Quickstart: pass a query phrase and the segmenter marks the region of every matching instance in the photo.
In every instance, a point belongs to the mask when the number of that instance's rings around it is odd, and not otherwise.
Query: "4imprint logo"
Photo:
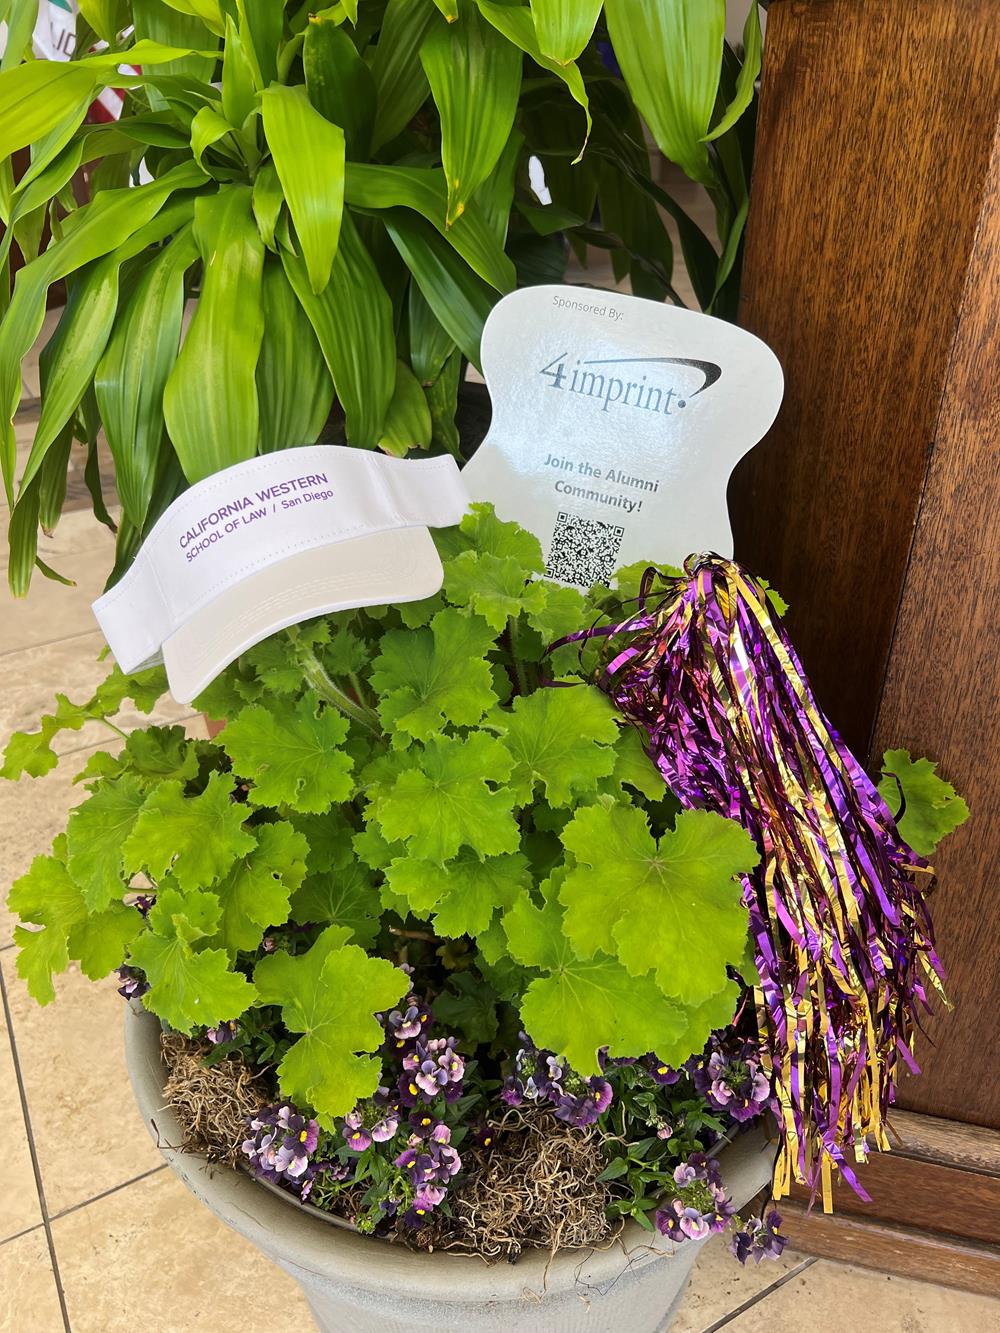
[[[693,399],[710,388],[722,377],[722,367],[713,362],[683,357],[648,357],[577,361],[567,368],[568,353],[564,352],[537,372],[551,381],[548,387],[582,396],[600,403],[606,413],[612,405],[640,410],[668,416],[689,406]],[[684,376],[685,386],[680,389],[651,382],[650,375],[637,367],[666,365],[684,368],[688,373]]]

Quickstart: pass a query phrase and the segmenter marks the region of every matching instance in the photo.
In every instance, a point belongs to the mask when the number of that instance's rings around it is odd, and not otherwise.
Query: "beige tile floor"
[[[161,1163],[132,1102],[121,1048],[122,1003],[110,981],[96,986],[72,971],[59,980],[56,1003],[43,1009],[31,1002],[16,972],[11,917],[2,905],[7,887],[51,841],[82,792],[71,779],[95,748],[116,744],[95,727],[64,737],[60,767],[42,779],[0,785],[0,1121],[5,1137],[0,1159],[0,1332],[7,1333],[170,1333],[296,1333],[313,1325],[295,1284],[203,1208]],[[816,1327],[877,1329],[879,1333],[1000,1333],[1000,1303],[927,1283],[908,1281],[786,1252],[779,1263],[742,1271],[715,1239],[704,1248],[675,1328],[676,1333],[789,1333]],[[82,698],[100,677],[99,640],[88,609],[111,563],[111,538],[83,509],[66,515],[44,557],[77,581],[73,590],[37,578],[27,601],[14,605],[0,590],[0,744],[15,727],[30,725],[58,689]],[[173,707],[160,714],[195,730],[202,724],[186,710]],[[30,416],[20,421],[18,435],[30,441]],[[139,720],[125,714],[126,728]]]

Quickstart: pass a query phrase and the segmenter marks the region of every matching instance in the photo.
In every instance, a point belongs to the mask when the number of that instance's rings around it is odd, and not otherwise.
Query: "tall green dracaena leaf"
[[[163,392],[178,353],[183,315],[185,274],[199,256],[191,225],[186,227],[146,265],[114,324],[114,328],[95,375],[95,390],[109,448],[114,460],[117,490],[126,516],[139,531],[144,526],[155,484],[164,429]]]
[[[464,212],[468,199],[493,170],[510,135],[516,113],[521,82],[522,53],[481,17],[473,0],[462,0],[457,22],[437,21],[433,24],[420,50],[421,59],[441,121],[442,161],[448,187],[447,222],[449,226]]]
[[[131,8],[137,38],[146,38],[177,47],[213,48],[218,38],[210,34],[198,18],[171,8],[161,0],[132,0]],[[215,61],[210,57],[190,55],[175,60],[161,67],[160,72],[167,75],[185,77],[205,85],[212,79]],[[164,108],[168,102],[155,86],[147,86],[147,93],[150,105],[154,110]]]
[[[413,448],[425,449],[430,445],[432,436],[432,418],[422,387],[410,367],[402,361],[397,361],[395,389],[386,416],[382,436],[379,441],[379,447],[385,452],[397,457],[403,457]]]
[[[605,8],[610,38],[630,92],[661,150],[694,180],[711,187],[716,181],[704,142],[716,102],[725,32],[726,0],[606,0]]]
[[[549,57],[540,48],[531,12],[526,5],[495,3],[490,0],[477,0],[478,7],[483,16],[509,41],[530,57],[535,63],[550,71],[563,81],[571,95],[584,111],[586,122],[586,129],[577,162],[581,156],[592,127],[588,96],[580,70],[574,61],[560,62]]]
[[[195,17],[211,32],[221,37],[224,30],[224,14],[222,5],[219,0],[161,0],[162,4],[182,14]]]
[[[443,171],[431,168],[384,166],[378,164],[348,163],[344,190],[346,202],[359,208],[379,210],[401,207],[415,211],[431,222],[471,269],[498,291],[504,293],[514,289],[517,273],[475,200],[450,227],[446,227],[447,189]]]
[[[435,16],[434,7],[425,0],[389,0],[370,66],[376,87],[377,103],[372,142],[373,151],[395,138],[405,127],[426,99],[429,89],[419,58],[420,47]]]
[[[97,87],[97,74],[90,68],[78,63],[34,61],[0,73],[0,160],[5,159],[19,149],[38,142],[53,129],[65,122],[70,124],[70,131],[82,122]]]
[[[76,212],[72,229],[18,273],[11,302],[0,325],[0,410],[4,435],[0,455],[8,501],[13,499],[15,447],[12,419],[21,397],[21,361],[35,341],[43,324],[47,293],[51,284],[115,249],[132,236],[137,235],[158,214],[175,191],[187,190],[206,182],[204,176],[193,162],[183,163],[156,181],[133,189],[102,191],[91,203]]]
[[[327,285],[339,238],[344,200],[345,138],[343,129],[329,121],[312,106],[303,87],[290,88],[272,85],[261,94],[264,130],[295,228],[313,292],[319,295]]]
[[[378,443],[395,384],[396,362],[393,307],[373,262],[349,215],[345,210],[339,244],[327,287],[318,295],[313,291],[303,259],[283,249],[281,255],[286,275],[313,328],[345,414],[347,439],[354,444],[372,448]]]
[[[581,53],[592,35],[604,0],[530,0],[531,9],[539,47],[543,54],[561,64],[566,64],[576,59]]]
[[[163,408],[168,431],[188,482],[194,482],[256,454],[258,439],[258,403],[255,374],[263,328],[261,285],[264,248],[251,212],[251,187],[233,184],[196,201],[194,234],[203,263],[202,291],[192,321],[164,391]]]
[[[282,448],[315,443],[328,417],[334,393],[334,386],[314,331],[286,276],[281,262],[269,254],[265,261],[262,290],[264,330],[256,372],[260,412],[260,452],[268,452]]]
[[[479,366],[482,329],[495,300],[489,288],[462,261],[452,248],[421,218],[400,209],[387,212],[384,216],[385,226],[431,311],[450,338],[474,365]]]
[[[173,200],[112,253],[88,266],[68,282],[70,296],[54,335],[44,350],[44,375],[41,410],[32,447],[23,470],[15,514],[24,506],[35,509],[37,485],[44,472],[38,503],[44,505],[43,521],[51,528],[51,508],[54,501],[54,473],[58,463],[51,456],[54,446],[58,455],[62,453],[67,425],[89,444],[85,480],[93,500],[95,515],[110,527],[114,526],[103,502],[96,449],[100,424],[92,382],[98,361],[107,342],[118,301],[120,267],[189,221],[191,213],[190,200]],[[11,522],[12,557],[15,534],[23,534],[25,527]],[[41,561],[35,561],[45,574],[53,575]],[[82,432],[74,426],[74,416],[83,423]],[[27,590],[14,585],[12,573],[12,585],[19,594]]]
[[[284,29],[283,5],[272,0],[242,0],[241,10],[246,30],[251,42],[259,72],[265,86],[276,78],[278,49],[281,43]]]
[[[129,23],[128,6],[125,0],[78,0],[79,13],[102,40],[114,45],[118,36]]]
[[[706,137],[707,141],[714,141],[726,133],[735,125],[752,101],[756,82],[761,72],[763,38],[758,5],[755,0],[751,5],[743,30],[743,58],[736,84],[735,91],[721,119]]]
[[[307,26],[302,51],[303,68],[309,100],[320,114],[344,131],[346,157],[362,161],[369,156],[375,119],[377,94],[372,72],[345,31],[330,18],[314,17]]]
[[[240,129],[255,107],[259,89],[260,75],[248,34],[227,15],[221,86],[223,116],[232,127]]]
[[[0,59],[0,70],[6,70],[20,63],[25,56],[29,54],[32,37],[38,14],[38,0],[10,0],[3,15],[7,25],[7,40],[6,47]]]

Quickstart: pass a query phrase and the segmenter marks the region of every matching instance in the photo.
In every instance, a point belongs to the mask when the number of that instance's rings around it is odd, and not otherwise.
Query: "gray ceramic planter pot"
[[[125,1028],[126,1055],[134,1092],[143,1120],[167,1161],[189,1189],[223,1221],[252,1242],[300,1284],[322,1333],[477,1333],[478,1329],[513,1333],[658,1333],[669,1328],[701,1244],[688,1241],[677,1247],[630,1224],[612,1247],[603,1251],[564,1251],[551,1260],[547,1253],[528,1252],[515,1264],[486,1265],[475,1258],[438,1253],[421,1255],[332,1225],[265,1189],[243,1173],[209,1165],[203,1159],[163,1146],[181,1142],[181,1128],[161,1097],[165,1074],[159,1050],[160,1024],[151,1014],[128,1007]],[[769,1182],[772,1156],[761,1134],[747,1134],[725,1148],[720,1158],[726,1186],[740,1207]]]

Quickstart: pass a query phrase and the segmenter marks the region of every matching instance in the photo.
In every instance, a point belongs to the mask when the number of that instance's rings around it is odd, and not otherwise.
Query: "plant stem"
[[[518,621],[516,617],[509,617],[507,624],[511,656],[511,662],[515,675],[518,693],[524,695],[529,693],[528,684],[524,665],[519,656],[519,636]]]
[[[311,650],[299,648],[299,658],[305,679],[321,698],[336,708],[345,715],[375,734],[380,734],[379,721],[374,711],[355,701],[330,678],[322,664]]]
[[[127,741],[128,737],[128,733],[123,730],[113,723],[106,717],[102,717],[98,719],[101,722],[122,739]]]
[[[363,684],[355,671],[348,674],[348,679],[359,703],[364,707],[369,707]]]

